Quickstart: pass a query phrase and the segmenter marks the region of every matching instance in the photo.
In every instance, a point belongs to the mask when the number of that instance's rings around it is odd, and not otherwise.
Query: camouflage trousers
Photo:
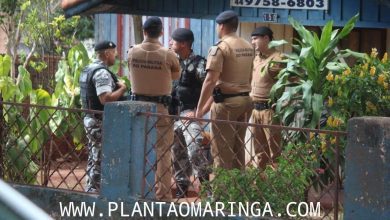
[[[193,122],[189,124],[186,124],[179,120],[180,121],[175,122],[175,132],[174,143],[172,146],[172,155],[174,176],[176,183],[186,185],[190,185],[190,176],[194,175],[199,178],[200,177],[204,178],[211,173],[211,167],[212,161],[209,146],[203,146],[202,143],[203,139],[202,132],[202,128],[198,122]],[[181,116],[185,116],[186,111],[181,112]]]
[[[84,127],[87,135],[88,141],[88,161],[86,173],[87,173],[86,178],[86,185],[85,192],[100,192],[101,170],[101,160],[102,138],[102,121],[98,119],[89,117],[84,117]]]

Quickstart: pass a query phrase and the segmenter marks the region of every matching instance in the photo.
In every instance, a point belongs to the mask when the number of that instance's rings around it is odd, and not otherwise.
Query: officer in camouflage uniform
[[[185,196],[191,181],[189,178],[194,170],[194,175],[198,177],[201,183],[209,179],[209,167],[210,163],[207,154],[207,150],[202,149],[202,142],[203,138],[201,133],[202,128],[198,121],[190,123],[180,120],[175,123],[175,131],[176,135],[174,144],[172,146],[172,152],[174,175],[177,186],[176,196],[181,199]],[[192,44],[194,40],[194,36],[191,30],[183,28],[177,28],[172,34],[170,44],[171,49],[177,53],[181,67],[181,74],[180,79],[174,81],[173,86],[172,97],[179,100],[180,116],[190,117],[194,117],[195,113],[195,109],[199,100],[202,85],[206,75],[205,66],[207,61],[201,56],[195,55],[192,50]],[[171,113],[175,114],[175,110]]]
[[[96,44],[94,49],[97,54],[97,59],[83,69],[80,78],[80,91],[83,109],[96,110],[104,111],[104,104],[108,102],[120,100],[126,91],[126,87],[124,83],[120,82],[117,77],[107,68],[115,63],[116,53],[116,45],[110,41],[103,41]],[[84,118],[84,126],[87,134],[89,155],[88,156],[86,192],[98,192],[100,189],[101,158],[102,132],[102,115],[100,114],[87,113]]]

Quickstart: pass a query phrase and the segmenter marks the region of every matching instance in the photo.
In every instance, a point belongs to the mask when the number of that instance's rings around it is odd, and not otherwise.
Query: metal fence
[[[242,204],[255,204],[264,208],[265,203],[269,203],[275,213],[281,213],[281,217],[286,217],[286,208],[290,203],[292,215],[303,214],[296,208],[302,203],[307,203],[306,218],[339,219],[343,210],[342,194],[344,174],[344,148],[346,141],[346,132],[294,128],[275,125],[263,125],[250,123],[214,120],[162,115],[157,113],[138,113],[147,118],[146,123],[153,123],[145,133],[144,165],[143,169],[144,177],[141,198],[149,198],[157,192],[164,175],[168,175],[168,190],[174,202],[207,202],[211,203],[224,202],[226,211],[245,211],[245,207],[239,207],[238,201]],[[35,185],[79,191],[84,191],[85,187],[88,152],[86,134],[83,124],[83,114],[92,114],[102,118],[102,111],[91,111],[17,103],[0,102],[0,177],[9,182],[22,184]],[[246,133],[245,138],[239,139],[231,158],[242,163],[227,169],[214,167],[215,163],[223,157],[214,151],[216,140],[227,140],[221,144],[229,150],[231,137],[226,137],[224,131],[215,129],[211,135],[210,127],[217,128],[222,125],[234,131],[232,137],[240,133],[237,129],[244,129]],[[254,136],[255,129],[264,131],[267,137],[273,137],[277,151],[265,156],[271,160],[263,164],[261,162],[262,149],[267,146]],[[183,181],[188,183],[187,191],[179,191]],[[161,143],[170,140],[165,150],[161,153]],[[165,161],[168,169],[158,171],[158,167]],[[155,174],[155,181],[145,177]],[[154,135],[157,127],[157,141]],[[146,146],[153,146],[150,150]],[[164,126],[160,125],[164,120]]]
[[[146,134],[146,145],[150,144],[149,139],[160,120],[170,119],[171,124],[164,127],[161,135],[156,135],[161,139],[166,139],[170,129],[175,129],[174,136],[174,145],[163,153],[172,155],[173,171],[160,172],[157,168],[164,159],[157,156],[156,160],[150,161],[150,154],[159,150],[161,140],[152,143],[153,149],[145,150],[144,171],[144,189],[142,198],[148,198],[151,193],[158,190],[159,182],[163,175],[172,172],[172,178],[170,184],[170,192],[175,202],[197,203],[206,201],[211,203],[222,202],[229,213],[245,211],[245,207],[239,207],[243,204],[256,204],[262,207],[268,203],[275,213],[274,217],[290,217],[295,215],[303,218],[322,219],[337,219],[342,217],[343,204],[342,200],[344,172],[344,148],[346,141],[346,132],[311,129],[294,128],[275,125],[264,125],[249,123],[170,116],[154,113],[139,113],[148,118],[150,122],[156,123]],[[240,143],[239,150],[230,150],[234,161],[243,153],[245,154],[245,163],[229,168],[216,168],[211,161],[219,159],[220,155],[214,151],[212,156],[210,152],[213,147],[222,140],[233,140],[225,136],[222,128],[227,126],[235,129],[234,136],[239,134],[238,129],[246,129],[245,139],[238,139]],[[273,137],[279,152],[274,152],[267,156],[270,160],[264,165],[261,161],[261,151],[268,145],[259,142],[259,138],[255,138],[254,131],[258,129],[264,131],[267,137]],[[190,180],[188,190],[183,196],[180,192],[183,175],[187,175],[184,179]],[[209,172],[206,178],[198,173],[201,166],[207,166]],[[152,172],[156,172],[155,182],[148,182],[146,176]],[[214,131],[211,135],[209,128],[214,122]],[[194,132],[192,124],[197,124],[198,132]],[[223,147],[229,148],[230,143],[224,142]],[[290,208],[291,213],[286,213],[286,207]],[[194,153],[193,145],[199,146]],[[176,146],[180,146],[186,150],[181,150]],[[305,209],[298,210],[298,206]],[[183,152],[188,154],[183,157]],[[203,164],[198,163],[203,160]]]
[[[102,111],[90,111],[57,107],[52,107],[22,103],[18,103],[0,102],[0,177],[8,182],[22,184],[35,185],[79,191],[84,191],[86,176],[86,172],[88,152],[86,134],[83,124],[83,114],[90,114],[101,115]]]

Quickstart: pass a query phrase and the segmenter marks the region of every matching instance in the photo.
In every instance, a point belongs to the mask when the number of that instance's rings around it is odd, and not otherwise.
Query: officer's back
[[[143,101],[156,103],[157,107],[157,112],[163,114],[168,114],[168,107],[171,101],[170,96],[172,88],[172,80],[179,79],[180,70],[180,66],[177,58],[174,52],[162,47],[158,39],[162,34],[162,21],[157,17],[151,17],[146,20],[143,26],[145,40],[140,44],[130,48],[128,54],[129,75],[132,86],[132,94],[131,99],[137,101]],[[173,142],[173,124],[171,119],[166,117],[159,117],[155,126],[157,134],[157,139],[155,144],[155,148],[157,159],[157,166],[155,178],[156,184],[156,199],[163,200],[169,201],[172,197],[171,190],[171,162],[170,147]]]
[[[134,94],[155,96],[168,95],[171,93],[172,87],[172,79],[179,79],[180,69],[179,64],[176,56],[173,52],[166,48],[162,47],[161,43],[158,41],[158,37],[154,38],[147,37],[141,44],[131,47],[128,52],[129,56],[128,60],[129,62],[130,78],[132,87],[132,91]]]

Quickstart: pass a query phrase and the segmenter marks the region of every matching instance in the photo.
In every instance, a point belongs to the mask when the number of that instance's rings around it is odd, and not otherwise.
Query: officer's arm
[[[126,91],[126,86],[124,83],[120,82],[117,83],[117,84],[119,88],[116,90],[112,92],[105,92],[99,95],[99,100],[101,103],[103,105],[108,102],[116,101],[119,100]]]
[[[169,51],[168,50],[168,54],[170,61],[171,59],[171,72],[172,80],[176,80],[180,78],[180,71],[181,69],[180,64],[178,59],[174,53],[175,52]]]
[[[211,70],[208,70],[208,72],[206,76],[206,78],[203,84],[200,97],[198,104],[198,105],[195,117],[200,118],[209,110],[205,108],[209,108],[207,104],[209,99],[211,96],[220,75],[220,72],[215,71]]]

